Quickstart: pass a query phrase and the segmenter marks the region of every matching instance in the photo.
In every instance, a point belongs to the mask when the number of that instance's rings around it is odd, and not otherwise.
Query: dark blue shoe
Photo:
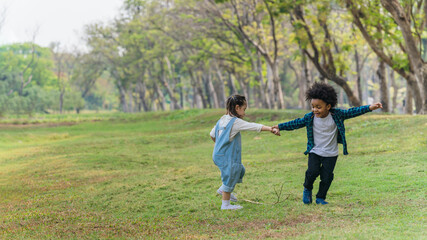
[[[304,187],[303,196],[303,203],[306,204],[311,204],[312,202],[312,191],[305,188]]]
[[[320,204],[325,205],[329,203],[325,201],[325,199],[320,198],[316,198],[316,204]]]

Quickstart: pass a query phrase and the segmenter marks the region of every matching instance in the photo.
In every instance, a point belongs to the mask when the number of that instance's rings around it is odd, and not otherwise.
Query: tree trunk
[[[389,112],[389,98],[387,82],[386,78],[386,74],[385,63],[380,58],[379,63],[378,69],[377,71],[377,75],[379,79],[380,91],[380,97],[383,108],[382,109],[383,112]]]
[[[341,87],[338,92],[338,104],[344,105],[345,104],[344,101],[344,95],[343,90]]]
[[[396,113],[397,105],[398,87],[395,78],[394,70],[390,69],[390,75],[391,85],[393,88],[392,105],[391,113]]]
[[[255,73],[258,73],[257,64],[256,60],[258,55],[257,54],[259,53],[253,54],[252,50],[248,45],[246,40],[242,40],[243,45],[248,56],[249,56],[252,70]],[[255,106],[260,109],[260,104],[263,105],[262,92],[262,88],[258,86],[254,86],[254,88],[252,88],[255,102]],[[260,83],[260,76],[257,74],[253,77],[255,81],[255,82]],[[248,73],[248,78],[250,79],[252,78],[251,74]],[[248,89],[248,92],[250,92],[250,89]],[[246,96],[247,98],[248,100],[248,96]],[[259,97],[256,96],[259,95]]]
[[[126,91],[122,86],[121,82],[119,80],[115,80],[117,81],[117,86],[119,91],[120,97],[119,95],[120,104],[122,107],[122,111],[124,112],[128,112],[126,100]]]
[[[239,83],[241,91],[243,91],[242,95],[243,94],[246,98],[248,98],[248,94],[246,85],[242,76],[238,76],[235,72],[234,75],[235,77]]]
[[[203,90],[201,86],[200,79],[200,77],[198,76],[196,76],[197,86],[196,84],[197,88],[198,96],[199,96],[202,103],[203,108],[208,108],[208,101],[205,96],[203,92]]]
[[[170,98],[171,102],[171,110],[180,109],[181,109],[181,106],[179,105],[177,100],[174,95],[174,92],[166,79],[166,74],[164,70],[163,62],[161,61],[159,61],[161,71],[159,77],[158,77],[160,81],[165,88]]]
[[[303,71],[304,74],[302,75],[301,79],[303,82],[303,91],[299,94],[301,94],[304,102],[304,106],[303,109],[310,110],[311,108],[310,104],[308,104],[305,97],[305,93],[310,87],[311,83],[309,75],[308,65],[307,62],[307,58],[302,49],[299,43],[300,50],[301,56],[302,54],[301,64]]]
[[[153,79],[153,85],[155,94],[156,92],[157,97],[158,98],[153,101],[157,100],[158,104],[163,112],[164,111],[166,110],[166,102],[163,94],[156,81],[154,81],[154,78],[150,69],[149,67],[147,70],[149,78],[149,79]]]
[[[133,92],[134,91],[130,90],[128,92],[128,109],[130,113],[134,112],[133,103],[134,103]]]
[[[411,73],[410,73],[406,75],[405,78],[406,79],[408,84],[412,91],[411,90],[411,95],[412,95],[415,102],[415,108],[417,113],[422,114],[423,100],[423,94],[419,85],[415,74]]]
[[[204,108],[203,103],[202,97],[201,97],[199,93],[199,89],[195,86],[193,86],[193,105],[192,103],[193,108],[197,108],[200,109]]]
[[[276,102],[277,100],[277,105],[278,109],[284,109],[286,108],[284,100],[284,98],[281,86],[277,64],[278,63],[275,63],[270,65],[272,72],[273,76],[274,92],[274,97]]]
[[[423,83],[424,97],[423,110],[423,114],[427,114],[427,64],[424,64],[422,69],[423,75],[422,73],[423,79]],[[423,3],[426,4],[427,4],[427,2]]]
[[[200,106],[200,101],[202,104],[202,108],[207,108],[207,103],[205,98],[204,97],[203,91],[201,87],[200,80],[201,79],[197,76],[194,76],[194,74],[192,70],[189,70],[189,72],[191,79],[192,85],[195,91],[193,98],[193,101],[196,101],[197,106]]]
[[[181,76],[178,76],[177,81],[177,82],[179,86],[180,104],[182,110],[183,108],[184,110],[184,93],[183,86],[181,82]]]
[[[406,91],[405,106],[405,113],[408,114],[412,115],[413,113],[413,91],[407,82]]]
[[[162,111],[165,111],[166,109],[166,102],[164,96],[162,92],[158,86],[156,82],[154,82],[154,89],[157,94],[157,96],[158,104],[159,104]]]
[[[61,115],[63,112],[63,107],[64,93],[66,92],[61,90],[60,92],[59,101],[59,111]]]
[[[293,66],[289,60],[288,64],[291,70],[293,71],[296,78],[296,80],[298,84],[299,93],[298,96],[298,105],[301,109],[305,109],[306,105],[305,96],[305,80],[303,76],[300,76],[300,75],[296,69]]]
[[[31,82],[32,76],[33,75],[30,75],[27,82],[24,82],[24,74],[25,73],[21,72],[19,74],[21,80],[21,84],[20,87],[18,94],[19,92],[19,96],[22,96],[23,94],[23,89]],[[59,82],[59,78],[60,78],[58,75],[58,80]]]
[[[357,91],[359,100],[362,105],[363,102],[362,86],[361,81],[361,73],[360,60],[358,52],[355,45],[355,53],[356,71],[357,76],[356,83]]]
[[[230,95],[237,94],[237,90],[232,77],[232,73],[229,71],[227,71],[228,75],[228,79],[227,83],[230,90]]]
[[[139,87],[139,95],[140,105],[141,105],[144,112],[148,112],[149,110],[147,103],[145,99],[146,97],[146,93],[147,89],[146,88],[146,84],[144,82],[141,81],[138,83]],[[141,111],[141,107],[140,106],[139,111]]]
[[[269,94],[268,93],[268,83],[267,85],[264,81],[264,77],[262,69],[262,62],[261,57],[259,52],[258,51],[256,57],[257,55],[256,67],[258,75],[258,79],[260,86],[260,95],[262,100],[262,104],[263,108],[272,109],[271,99]]]
[[[212,78],[211,69],[209,69],[207,76],[205,75],[206,80],[207,82],[210,98],[212,101],[212,105],[215,109],[219,108],[219,104],[217,94],[214,87],[212,80]]]
[[[225,104],[226,98],[225,93],[224,80],[221,72],[219,68],[218,64],[219,63],[215,64],[216,71],[219,82],[218,85],[218,103],[220,108],[225,108]]]
[[[346,80],[338,76],[333,76],[330,80],[334,82],[340,86],[343,89],[347,96],[349,101],[350,105],[356,107],[361,106],[359,99],[354,94],[352,90],[348,84]]]
[[[146,101],[146,94],[147,90],[145,82],[144,83],[145,68],[138,66],[139,69],[142,69],[138,76],[136,86],[138,94],[139,102],[137,103],[138,108],[138,112],[142,112],[142,109],[145,113],[149,111],[149,108]]]
[[[211,97],[210,93],[209,86],[207,79],[207,78],[204,73],[201,73],[201,74],[197,76],[197,78],[201,78],[202,83],[206,94],[208,108],[212,108],[213,104],[212,105]]]

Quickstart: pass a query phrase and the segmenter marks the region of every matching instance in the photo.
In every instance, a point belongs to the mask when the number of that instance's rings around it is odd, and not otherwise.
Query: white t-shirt
[[[230,141],[234,140],[235,135],[241,131],[255,131],[260,132],[263,126],[262,124],[252,123],[246,121],[239,118],[237,118],[234,123],[230,132]],[[223,115],[220,120],[219,125],[221,127],[226,127],[227,125],[233,117],[229,115]],[[209,135],[213,138],[215,138],[215,130],[216,124],[211,131]],[[221,129],[218,134],[221,135],[222,131]]]
[[[339,153],[337,139],[338,133],[337,126],[333,119],[331,114],[329,113],[327,117],[323,118],[314,117],[313,122],[313,128],[314,146],[310,153],[314,153],[320,156],[325,157],[333,157],[338,156],[338,151]]]

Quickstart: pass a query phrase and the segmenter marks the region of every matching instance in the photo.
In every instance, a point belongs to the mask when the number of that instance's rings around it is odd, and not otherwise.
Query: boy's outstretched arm
[[[381,108],[382,108],[382,104],[379,102],[377,103],[363,106],[359,107],[354,107],[347,110],[341,110],[342,113],[345,120],[346,119],[353,118],[364,114],[371,111]]]
[[[276,128],[280,130],[286,130],[288,131],[298,129],[306,126],[305,119],[307,115],[307,114],[303,117],[305,118],[298,118],[294,120],[278,124],[278,125],[273,126],[273,128]]]
[[[282,123],[279,124],[272,127],[272,131],[270,131],[276,135],[280,136],[280,131],[282,130],[286,130],[288,131],[298,129],[304,127],[305,127],[305,117],[307,116],[307,113],[304,117],[304,118],[298,118],[294,120]]]

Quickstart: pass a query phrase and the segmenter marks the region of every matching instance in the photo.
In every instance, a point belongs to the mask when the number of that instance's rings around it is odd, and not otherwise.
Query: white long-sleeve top
[[[239,118],[237,118],[234,123],[231,130],[230,135],[230,141],[232,141],[238,132],[242,131],[255,131],[260,132],[263,126],[262,124],[248,122]],[[223,115],[220,120],[219,125],[221,127],[225,127],[233,117],[229,115]],[[211,131],[209,135],[213,138],[215,138],[215,132],[216,124]],[[221,135],[222,131],[221,129],[218,134]]]

